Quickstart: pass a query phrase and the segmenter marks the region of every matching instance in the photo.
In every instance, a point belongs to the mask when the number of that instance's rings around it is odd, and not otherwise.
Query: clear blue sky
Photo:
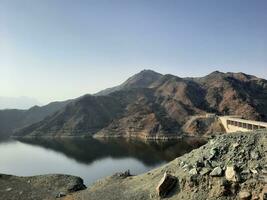
[[[101,89],[119,84],[131,75],[143,69],[151,69],[163,73],[170,73],[179,76],[201,76],[215,70],[236,72],[240,71],[267,79],[267,0],[261,0],[104,0],[0,0],[0,90],[1,96],[27,96],[36,98],[43,103],[77,97],[86,93],[93,93]]]

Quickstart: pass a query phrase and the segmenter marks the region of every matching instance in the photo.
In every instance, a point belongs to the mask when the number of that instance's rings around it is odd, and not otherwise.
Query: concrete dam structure
[[[227,133],[235,132],[240,131],[245,132],[255,130],[263,129],[267,129],[267,122],[263,122],[250,120],[243,119],[238,116],[220,116],[219,119],[224,127]]]

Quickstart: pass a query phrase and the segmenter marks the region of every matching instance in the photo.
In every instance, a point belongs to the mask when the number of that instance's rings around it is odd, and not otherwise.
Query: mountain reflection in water
[[[172,160],[200,146],[206,142],[202,139],[190,138],[178,140],[170,141],[145,141],[137,140],[115,139],[103,139],[99,140],[91,138],[56,138],[52,139],[40,138],[35,138],[33,139],[22,139],[19,141],[32,145],[36,145],[62,153],[68,157],[74,159],[78,162],[86,164],[89,164],[95,161],[107,157],[118,158],[126,158],[131,157],[137,159],[147,166],[153,166],[160,162],[167,162]]]
[[[91,184],[96,180],[105,176],[111,175],[116,172],[129,169],[133,174],[142,173],[176,158],[204,144],[205,140],[202,139],[190,138],[168,141],[146,141],[119,139],[104,139],[98,140],[91,138],[34,138],[28,139],[23,138],[18,141],[2,141],[0,144],[0,173],[8,173],[16,175],[33,175],[47,173],[65,173],[82,177],[87,185]]]

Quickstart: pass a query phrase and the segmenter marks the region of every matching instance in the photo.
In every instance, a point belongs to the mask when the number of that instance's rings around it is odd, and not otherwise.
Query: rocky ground
[[[85,188],[84,184],[82,179],[78,177],[65,175],[47,175],[27,177],[20,177],[9,175],[0,174],[0,199],[3,200],[49,200],[58,198],[68,194]]]
[[[177,158],[171,162],[161,167],[137,176],[133,176],[128,173],[119,173],[99,181],[89,188],[82,191],[70,194],[62,198],[65,200],[123,200],[159,199],[163,198],[168,199],[192,199],[196,200],[215,199],[223,200],[234,199],[258,199],[262,200],[267,198],[267,131],[259,131],[261,132],[239,133],[227,134],[218,136],[212,139],[205,145],[181,157]],[[166,172],[169,179],[161,179]]]

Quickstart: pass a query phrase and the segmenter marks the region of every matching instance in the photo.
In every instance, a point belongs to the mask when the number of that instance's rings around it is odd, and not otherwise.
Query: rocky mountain
[[[116,91],[134,88],[148,88],[150,85],[163,76],[162,74],[155,72],[151,70],[144,70],[139,73],[131,77],[123,83],[121,85],[110,88],[105,89],[95,94],[97,96],[107,95],[111,93]]]
[[[25,127],[42,120],[46,117],[52,114],[58,110],[62,108],[70,102],[68,101],[64,101],[62,102],[53,102],[47,105],[41,107],[39,106],[35,106],[27,110],[10,109],[0,110],[0,137],[4,137],[9,136],[16,130]]]
[[[43,120],[28,127],[22,129],[15,134],[18,136],[84,136],[93,134],[97,137],[134,137],[151,138],[178,137],[184,132],[204,134],[216,131],[220,132],[222,129],[216,120],[212,122],[206,122],[205,118],[194,120],[190,119],[196,115],[204,115],[210,112],[221,115],[238,115],[248,119],[267,120],[267,81],[253,76],[242,73],[224,73],[216,71],[204,77],[198,78],[182,78],[172,75],[162,75],[156,72],[149,70],[145,70],[130,78],[124,83],[117,87],[102,91],[95,95],[85,95],[71,102],[65,107]],[[196,124],[187,124],[190,120]]]

